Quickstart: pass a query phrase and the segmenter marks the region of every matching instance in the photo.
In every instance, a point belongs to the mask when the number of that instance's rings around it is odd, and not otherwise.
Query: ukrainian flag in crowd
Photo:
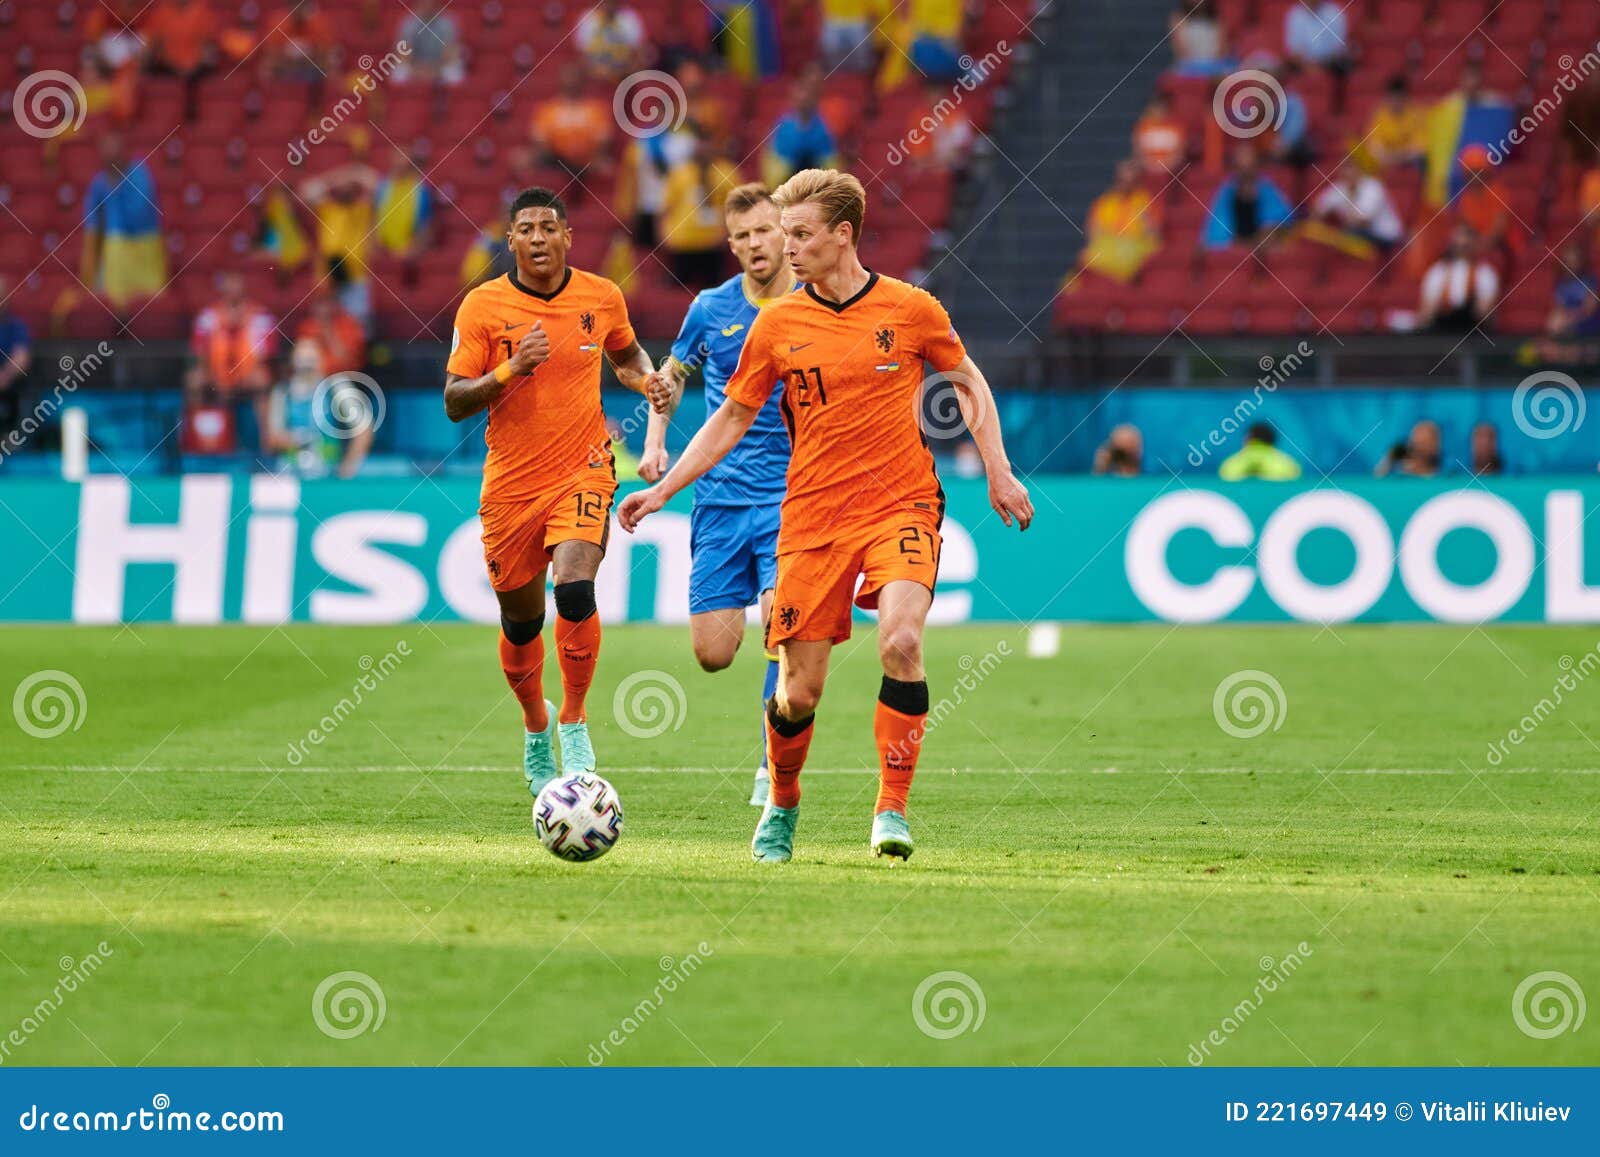
[[[776,76],[781,69],[777,23],[768,0],[711,0],[713,27],[713,41],[734,74],[746,79]]]
[[[1458,92],[1441,100],[1429,114],[1425,186],[1426,203],[1436,206],[1442,205],[1455,196],[1465,184],[1465,176],[1458,159],[1463,149],[1475,144],[1504,153],[1507,148],[1507,139],[1516,119],[1512,107],[1497,98],[1480,99],[1469,102]]]

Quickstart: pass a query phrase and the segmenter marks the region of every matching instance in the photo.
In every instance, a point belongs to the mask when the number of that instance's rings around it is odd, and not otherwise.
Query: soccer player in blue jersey
[[[695,657],[707,672],[730,667],[744,635],[746,608],[759,603],[764,624],[769,617],[776,571],[776,545],[790,451],[789,437],[781,413],[781,380],[743,438],[725,458],[696,482],[691,523],[690,625]],[[696,296],[660,374],[671,387],[674,408],[687,378],[696,368],[703,374],[708,415],[722,407],[724,386],[737,367],[747,333],[763,305],[793,291],[797,284],[785,257],[779,212],[764,184],[750,183],[730,191],[724,209],[730,246],[741,266],[742,274]],[[666,471],[665,433],[672,412],[651,412],[639,474],[648,482],[657,482]],[[769,787],[763,729],[761,766],[757,769],[751,804],[765,806]],[[778,668],[776,655],[768,652],[762,703],[774,693]]]

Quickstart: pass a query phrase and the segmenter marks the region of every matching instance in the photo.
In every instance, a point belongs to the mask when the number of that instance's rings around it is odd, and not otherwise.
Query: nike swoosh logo
[[[743,323],[737,323],[733,325],[722,329],[721,332],[722,336],[732,336],[744,328]]]
[[[506,331],[516,328],[517,323],[504,323],[504,327]]]
[[[792,353],[808,348],[813,342],[808,342],[800,345],[795,345],[791,344],[788,350]]]

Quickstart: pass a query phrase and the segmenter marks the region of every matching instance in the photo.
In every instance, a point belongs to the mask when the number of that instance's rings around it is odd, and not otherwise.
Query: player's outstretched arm
[[[485,409],[502,393],[513,378],[526,376],[550,356],[549,336],[542,330],[542,323],[536,321],[521,341],[512,357],[478,378],[469,378],[448,373],[443,397],[447,416],[454,422],[459,422]]]
[[[991,505],[1009,527],[1014,521],[1022,531],[1028,528],[1035,514],[1027,489],[1015,477],[1005,451],[995,399],[985,378],[969,355],[947,376],[957,392],[963,416],[984,464],[988,480]]]
[[[648,417],[644,448],[639,464],[640,475],[646,482],[655,483],[665,476],[669,459],[666,447],[666,432],[672,416],[676,411],[689,370],[669,355],[656,372],[646,392],[652,403]],[[663,393],[667,395],[664,409],[657,405],[656,398]]]
[[[617,519],[624,530],[632,533],[643,518],[661,509],[671,497],[703,475],[735,446],[748,430],[759,412],[759,407],[753,407],[728,399],[706,422],[689,443],[679,461],[659,483],[629,495],[618,508]]]
[[[615,351],[607,351],[607,355],[620,383],[631,391],[649,396],[649,380],[654,374],[654,369],[646,352],[636,339],[632,344]]]

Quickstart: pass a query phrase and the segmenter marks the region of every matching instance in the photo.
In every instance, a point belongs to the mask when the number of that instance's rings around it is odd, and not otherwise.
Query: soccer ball
[[[619,839],[623,825],[623,811],[616,791],[606,780],[591,772],[578,772],[552,781],[541,790],[533,805],[533,819],[537,837],[552,854],[569,861],[582,862],[593,860],[607,853]]]

